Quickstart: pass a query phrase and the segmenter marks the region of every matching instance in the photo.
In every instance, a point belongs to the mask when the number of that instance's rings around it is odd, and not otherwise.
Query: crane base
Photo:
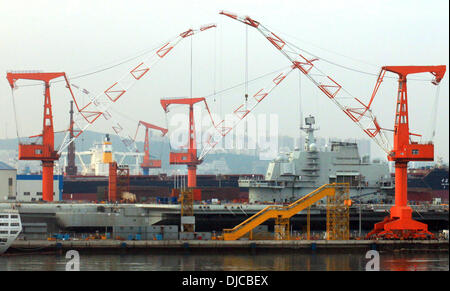
[[[374,229],[365,237],[368,239],[397,239],[401,240],[414,239],[434,239],[435,235],[428,231],[428,225],[414,220],[410,218],[396,218],[386,217],[383,221],[375,224]]]

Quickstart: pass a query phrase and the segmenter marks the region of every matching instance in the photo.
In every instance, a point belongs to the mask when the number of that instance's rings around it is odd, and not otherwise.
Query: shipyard
[[[419,35],[408,40],[408,46],[416,46],[408,55],[400,54],[401,40],[392,41],[392,57],[388,48],[370,48],[364,39],[352,42],[345,53],[345,30],[340,35],[342,46],[333,47],[332,42],[314,36],[327,31],[326,26],[309,27],[301,34],[302,18],[290,17],[284,27],[280,19],[267,13],[274,4],[264,4],[254,13],[245,10],[252,4],[230,4],[230,11],[217,9],[217,4],[201,1],[209,12],[177,19],[172,27],[160,30],[167,18],[164,13],[158,16],[161,23],[149,25],[152,41],[142,39],[142,30],[130,32],[129,16],[121,15],[113,32],[92,36],[97,27],[86,33],[86,41],[99,45],[74,51],[72,63],[62,52],[75,41],[64,35],[58,53],[41,42],[42,61],[23,60],[34,48],[17,50],[17,57],[10,52],[21,43],[13,37],[0,91],[2,98],[0,139],[0,270],[37,270],[65,266],[65,270],[99,270],[242,271],[273,270],[448,270],[449,223],[448,88],[448,54],[448,36],[442,40],[433,57],[422,56],[419,47],[428,48]],[[216,277],[188,275],[180,286],[220,285],[231,277],[234,286],[241,285],[238,276]],[[86,11],[84,6],[59,4],[54,9],[71,19],[75,11]],[[143,13],[113,1],[110,12]],[[105,46],[113,35],[127,40],[131,45]],[[337,26],[354,33],[359,29],[343,21]],[[74,21],[74,37],[80,37],[79,32],[84,23]],[[82,53],[93,51],[84,64]],[[435,21],[448,21],[448,12]],[[363,54],[354,49],[359,46],[368,50]],[[47,19],[44,26],[61,21]],[[294,14],[283,7],[279,13]],[[25,4],[13,4],[13,11]],[[353,21],[365,23],[359,15]],[[195,10],[186,7],[186,15]]]

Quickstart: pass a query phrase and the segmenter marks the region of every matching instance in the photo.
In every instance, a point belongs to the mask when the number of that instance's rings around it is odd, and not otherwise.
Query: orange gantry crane
[[[365,104],[360,99],[351,95],[334,79],[316,67],[320,59],[287,42],[257,21],[247,16],[239,16],[233,13],[223,11],[219,13],[257,29],[278,51],[288,58],[292,65],[290,70],[281,77],[276,79],[279,84],[293,69],[298,69],[309,79],[377,144],[388,154],[388,160],[395,162],[395,181],[396,185],[395,196],[395,204],[391,209],[390,216],[383,221],[375,225],[374,229],[367,238],[391,238],[395,239],[428,238],[433,236],[428,230],[426,224],[418,222],[412,219],[412,210],[407,204],[407,165],[409,161],[432,161],[434,157],[434,147],[432,143],[422,144],[410,141],[411,136],[421,136],[409,132],[409,123],[407,93],[407,75],[428,72],[434,75],[433,85],[438,85],[446,72],[446,66],[384,66],[378,76],[376,85],[369,102]],[[392,72],[399,75],[399,86],[397,99],[394,134],[394,144],[393,149],[384,133],[385,129],[381,127],[371,108],[372,103],[386,72]]]
[[[425,144],[421,144],[411,141],[410,136],[415,134],[410,133],[409,126],[408,101],[407,94],[407,75],[428,72],[435,76],[433,84],[437,85],[442,79],[446,71],[446,66],[384,66],[381,71],[377,82],[376,91],[386,72],[392,72],[398,74],[399,78],[399,83],[396,107],[394,131],[394,147],[388,156],[388,160],[395,162],[395,205],[390,208],[390,216],[385,218],[382,222],[376,224],[373,230],[368,234],[368,238],[377,238],[375,237],[387,238],[405,239],[412,238],[428,238],[433,236],[428,230],[427,224],[421,223],[412,219],[412,209],[407,204],[407,165],[409,161],[434,161],[434,145],[431,143]]]
[[[195,188],[197,185],[196,173],[197,167],[203,161],[197,157],[197,150],[195,130],[194,113],[194,104],[201,102],[205,102],[206,106],[207,106],[205,98],[175,98],[173,99],[161,99],[160,102],[165,112],[167,113],[169,105],[178,104],[189,105],[189,125],[188,134],[189,132],[188,148],[187,152],[170,152],[169,161],[170,164],[187,165],[188,169],[188,188]]]
[[[161,168],[161,160],[152,160],[150,157],[149,130],[151,129],[161,131],[163,137],[167,134],[168,130],[164,128],[148,123],[143,121],[139,121],[134,139],[135,141],[140,127],[141,126],[145,127],[144,153],[143,161],[140,166],[141,166],[144,175],[149,175],[149,169],[152,168]]]
[[[52,106],[50,94],[50,81],[56,78],[64,77],[66,82],[67,87],[71,90],[68,81],[64,72],[47,73],[39,72],[8,72],[6,77],[13,91],[16,87],[16,81],[22,79],[43,81],[45,86],[43,118],[43,133],[32,137],[42,137],[42,143],[40,144],[33,143],[29,144],[25,144],[19,143],[19,160],[40,160],[42,163],[42,193],[44,201],[53,201],[53,175],[54,161],[58,160],[59,156],[54,147],[54,132]]]

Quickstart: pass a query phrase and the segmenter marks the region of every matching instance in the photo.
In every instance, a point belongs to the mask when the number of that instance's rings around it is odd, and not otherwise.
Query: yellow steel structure
[[[180,191],[181,212],[181,217],[186,216],[194,216],[194,207],[193,203],[194,199],[193,189],[191,188],[187,188],[189,189],[184,189]],[[194,231],[193,224],[184,224],[183,223],[182,228],[184,232],[192,232]]]
[[[284,217],[280,215],[281,216],[276,217],[275,220],[275,239],[278,240],[289,240],[290,238],[290,234],[289,227],[290,223],[289,222],[289,218]]]
[[[310,232],[310,208],[312,207],[308,207],[307,210],[307,240],[310,240],[311,239]]]
[[[349,240],[349,209],[350,203],[349,196],[349,192],[342,189],[337,189],[335,195],[327,197],[327,240]]]
[[[326,184],[313,191],[287,206],[268,206],[263,209],[254,215],[233,228],[223,230],[223,240],[237,240],[256,227],[269,219],[276,219],[276,238],[281,239],[289,239],[289,218],[309,207],[325,197],[335,195],[336,189],[340,189],[340,191],[348,192],[348,183],[334,183],[332,184]]]

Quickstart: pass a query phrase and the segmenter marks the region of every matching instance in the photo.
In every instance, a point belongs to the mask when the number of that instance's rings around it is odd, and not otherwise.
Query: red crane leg
[[[395,205],[391,209],[391,218],[396,218],[411,217],[412,209],[407,206],[407,162],[396,162],[395,165]]]
[[[188,165],[188,186],[189,188],[193,188],[197,187],[196,178],[196,172],[197,166],[193,165]]]
[[[53,174],[54,162],[52,161],[43,161],[42,164],[42,186],[43,200],[45,201],[52,202],[53,200],[53,180],[54,176]]]

